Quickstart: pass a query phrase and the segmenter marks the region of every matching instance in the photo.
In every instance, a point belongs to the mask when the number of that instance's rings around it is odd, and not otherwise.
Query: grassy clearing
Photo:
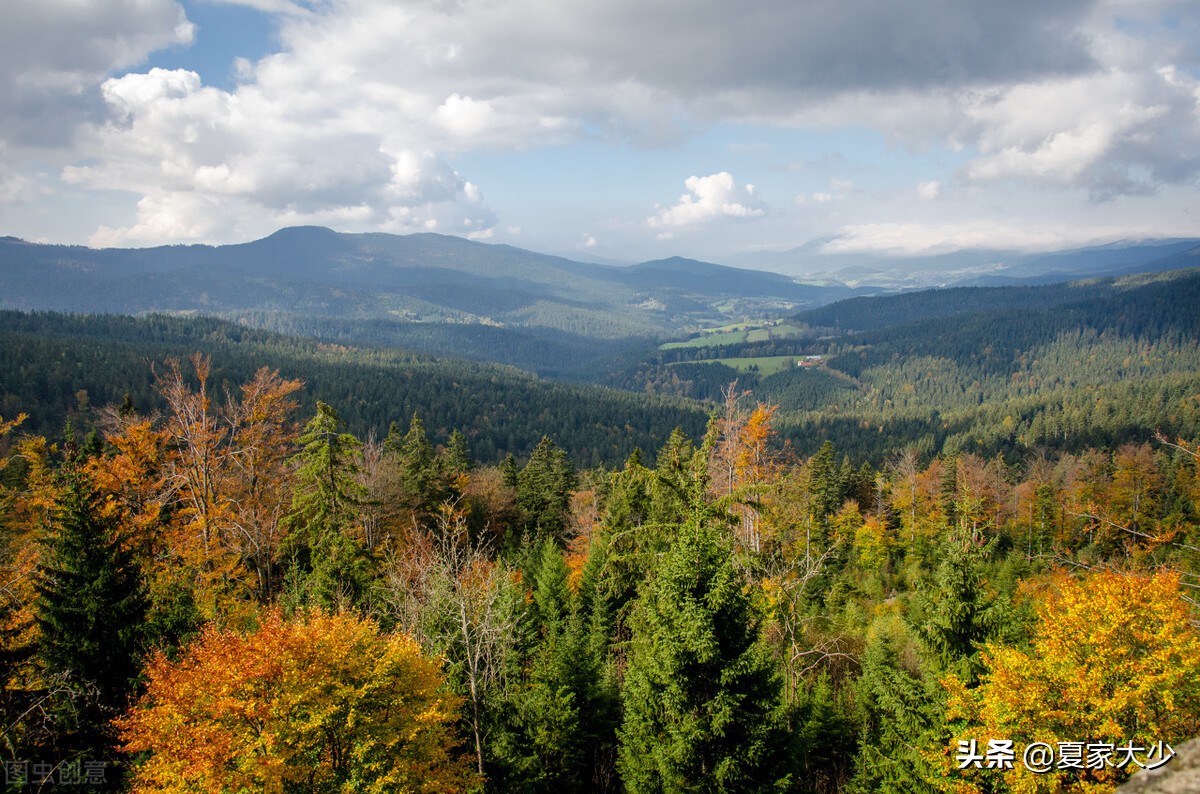
[[[662,350],[682,348],[729,345],[750,342],[762,342],[771,339],[802,337],[806,332],[806,327],[789,324],[767,326],[738,323],[705,330],[700,336],[691,339],[665,343],[659,346]]]
[[[794,367],[798,357],[794,356],[771,356],[753,358],[739,357],[701,360],[693,363],[720,363],[740,371],[747,371],[756,366],[762,377],[780,372],[789,367]]]

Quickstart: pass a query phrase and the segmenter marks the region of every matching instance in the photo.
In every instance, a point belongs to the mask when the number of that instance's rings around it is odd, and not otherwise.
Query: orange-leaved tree
[[[119,723],[127,751],[149,754],[135,770],[133,792],[288,791],[330,792],[461,791],[479,783],[468,758],[461,753],[453,725],[461,700],[445,692],[438,663],[423,656],[417,644],[406,636],[382,634],[375,623],[351,615],[315,616],[290,623],[272,611],[256,631],[244,634],[210,628],[174,662],[159,652],[148,664],[146,694]]]
[[[1013,792],[1106,792],[1142,765],[1156,763],[1149,755],[1160,740],[1171,745],[1200,733],[1200,637],[1181,594],[1178,574],[1163,572],[1155,574],[1097,572],[1080,579],[1057,577],[1048,597],[1039,605],[1037,623],[1030,649],[986,645],[982,655],[986,669],[977,688],[970,690],[953,675],[943,682],[950,693],[948,716],[957,721],[955,741],[976,739],[981,752],[990,740],[1013,740],[1016,755],[1012,770],[972,769],[953,775],[955,791],[996,790],[1001,778]],[[1060,755],[1048,774],[1032,774],[1022,762],[1023,749],[1031,742],[1045,742]],[[1083,743],[1090,758],[1075,768],[1065,761],[1060,743]],[[1144,748],[1131,761],[1121,748]]]

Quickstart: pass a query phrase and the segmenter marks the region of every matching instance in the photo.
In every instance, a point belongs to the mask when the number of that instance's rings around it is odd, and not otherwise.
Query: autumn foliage
[[[945,683],[951,694],[949,716],[967,718],[959,739],[1013,739],[1018,748],[1033,740],[1047,743],[1088,741],[1148,747],[1160,741],[1178,743],[1200,732],[1200,633],[1194,628],[1175,573],[1146,574],[1098,572],[1081,579],[1060,578],[1053,583],[1053,591],[1040,603],[1035,635],[1030,649],[990,645],[982,653],[987,670],[978,689],[968,690],[953,676]],[[1106,791],[1138,767],[1070,770],[1035,776],[1018,763],[1004,775],[1013,791]],[[957,790],[979,791],[971,785]]]
[[[159,652],[147,666],[147,690],[139,705],[119,724],[127,751],[149,754],[136,770],[133,792],[291,791],[326,792],[444,792],[465,790],[477,782],[467,757],[458,752],[453,727],[460,699],[445,693],[438,663],[423,657],[417,644],[406,636],[381,634],[374,622],[347,615],[320,616],[289,623],[273,611],[256,631],[244,634],[210,628],[175,662]]]

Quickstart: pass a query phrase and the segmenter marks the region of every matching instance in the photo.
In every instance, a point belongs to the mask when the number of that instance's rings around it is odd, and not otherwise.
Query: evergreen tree
[[[500,468],[504,485],[510,488],[515,489],[518,485],[520,470],[515,458],[511,452],[504,457],[501,463]]]
[[[950,535],[939,548],[942,558],[931,585],[920,588],[907,624],[896,628],[899,638],[876,632],[863,657],[863,671],[857,685],[865,719],[862,749],[851,791],[864,793],[884,790],[931,791],[938,774],[929,762],[929,748],[944,746],[946,692],[939,682],[946,673],[953,673],[967,686],[974,686],[982,669],[978,648],[1004,628],[1004,611],[984,577],[984,563],[990,549]],[[913,637],[921,651],[919,669],[906,669],[900,661],[902,644]]]
[[[285,601],[290,608],[314,606],[332,609],[361,604],[370,586],[369,563],[365,549],[349,532],[356,518],[356,508],[366,493],[356,480],[361,456],[361,443],[351,434],[342,432],[341,420],[333,408],[318,400],[316,415],[308,423],[298,440],[301,449],[295,457],[299,465],[291,512],[287,520],[293,533],[289,539],[293,555],[293,564],[286,577]]]
[[[443,458],[442,467],[445,474],[452,478],[462,474],[469,473],[472,468],[472,461],[469,447],[465,435],[456,428],[450,435]]]
[[[816,518],[822,526],[826,526],[829,518],[841,508],[846,495],[846,485],[845,478],[850,464],[847,457],[839,469],[835,459],[835,451],[832,443],[826,440],[809,462],[810,472],[810,490],[814,498]]]
[[[773,789],[787,782],[781,768],[784,735],[779,718],[779,681],[759,642],[759,622],[743,580],[733,567],[730,550],[708,512],[699,507],[680,531],[675,546],[665,555],[641,597],[635,617],[623,698],[626,711],[620,733],[619,767],[629,791],[748,791]]]
[[[919,588],[912,624],[913,631],[940,673],[953,672],[969,685],[973,685],[981,668],[978,650],[983,643],[993,638],[1003,625],[1003,611],[1000,602],[989,588],[984,573],[984,563],[995,542],[983,547],[968,539],[950,536],[942,544],[942,560],[935,574],[932,586]]]
[[[530,459],[517,478],[516,490],[517,502],[522,514],[526,533],[537,540],[547,537],[559,538],[566,524],[568,513],[570,493],[575,484],[575,471],[564,450],[547,437],[543,437],[531,455]]]
[[[881,791],[930,792],[937,790],[932,782],[936,776],[929,759],[921,751],[931,745],[943,722],[946,695],[935,678],[905,668],[901,661],[901,653],[906,636],[894,637],[880,631],[872,637],[863,655],[861,675],[855,685],[864,721],[854,776],[846,790],[852,794],[874,794]]]
[[[100,761],[114,758],[115,738],[109,721],[127,707],[138,671],[147,607],[141,574],[115,520],[104,513],[100,496],[75,457],[68,437],[66,462],[61,471],[61,495],[55,506],[38,573],[36,615],[39,631],[37,653],[54,691],[50,702],[57,729],[57,751],[73,758]]]
[[[409,428],[396,447],[393,443],[391,433],[384,446],[395,454],[401,479],[400,492],[402,503],[419,517],[428,517],[436,509],[437,493],[437,472],[434,449],[427,436],[423,422],[415,412],[410,421]]]
[[[561,551],[553,538],[546,538],[539,549],[537,566],[533,574],[534,591],[529,617],[538,634],[528,666],[529,674],[522,687],[510,694],[500,712],[504,716],[493,745],[494,762],[490,781],[501,791],[591,791],[593,749],[607,738],[610,746],[615,723],[598,727],[597,723],[604,715],[595,702],[596,675],[586,651],[586,637],[574,609],[567,583],[568,571]]]

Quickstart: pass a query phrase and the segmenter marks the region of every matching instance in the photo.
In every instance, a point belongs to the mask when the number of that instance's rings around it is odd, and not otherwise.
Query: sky
[[[248,242],[286,226],[317,224],[347,232],[437,232],[582,258],[638,261],[674,255],[717,261],[751,251],[809,250],[906,256],[977,248],[1041,251],[1121,240],[1200,236],[1200,2],[1158,0],[569,0],[0,0],[0,233],[35,241],[111,247]]]

